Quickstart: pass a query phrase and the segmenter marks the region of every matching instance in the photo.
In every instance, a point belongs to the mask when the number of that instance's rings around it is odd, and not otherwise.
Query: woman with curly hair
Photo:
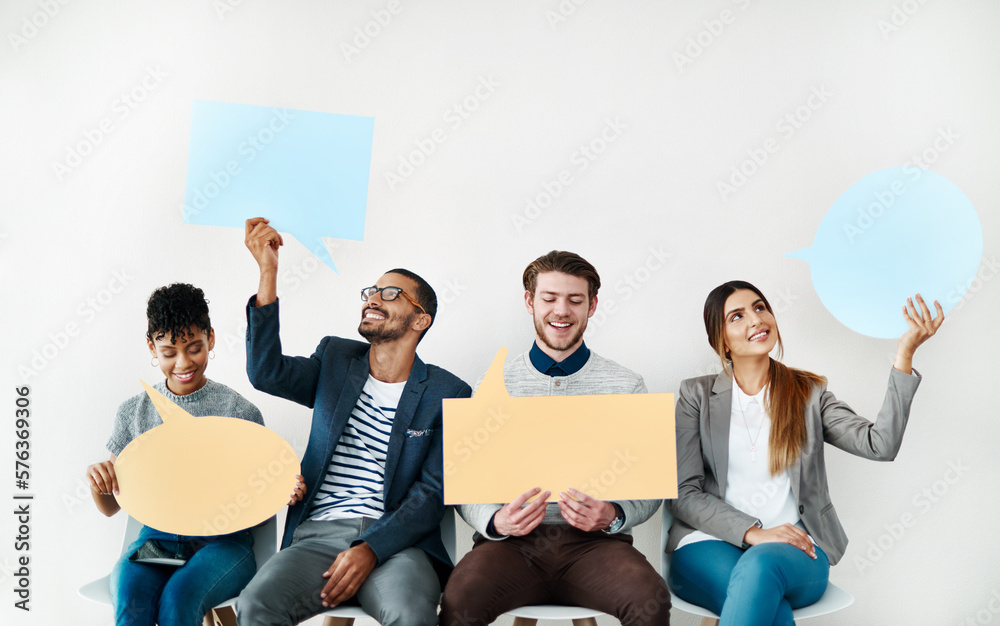
[[[212,607],[237,595],[256,572],[252,536],[249,529],[212,537],[192,537],[166,533],[144,525],[135,542],[127,548],[113,569],[110,582],[117,625],[198,626]],[[255,406],[227,386],[208,379],[205,373],[215,340],[203,291],[189,284],[178,283],[157,289],[149,298],[147,306],[148,329],[146,336],[152,366],[158,366],[166,380],[154,385],[156,389],[193,416],[216,416],[233,417],[263,424],[262,416]],[[114,464],[117,456],[133,439],[162,422],[147,393],[141,393],[120,404],[107,447],[111,454],[109,460],[90,465],[87,474],[96,507],[109,518],[121,509],[117,501],[118,487]],[[186,555],[187,560],[180,567],[139,562],[129,558],[149,541]]]

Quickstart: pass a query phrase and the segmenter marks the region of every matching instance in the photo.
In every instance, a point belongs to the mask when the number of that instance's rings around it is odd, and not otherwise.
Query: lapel
[[[424,391],[427,374],[427,366],[415,355],[413,365],[400,399],[395,414],[388,447],[384,480],[384,494],[388,494],[391,481],[397,466],[406,434],[413,420],[415,412]],[[390,505],[386,499],[385,506]]]
[[[708,429],[711,439],[711,445],[715,466],[715,476],[719,486],[719,497],[724,500],[726,489],[728,466],[729,432],[730,432],[732,392],[732,379],[725,373],[718,374],[712,387],[709,405],[709,422]]]

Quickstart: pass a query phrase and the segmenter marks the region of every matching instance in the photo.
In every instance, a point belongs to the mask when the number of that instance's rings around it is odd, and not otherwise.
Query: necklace
[[[760,423],[756,435],[751,436],[747,420],[742,405],[741,399],[737,396],[737,401],[744,423],[750,443],[749,453],[750,453],[751,462],[756,462],[756,442],[759,438],[760,433],[764,422],[764,416],[762,411]]]

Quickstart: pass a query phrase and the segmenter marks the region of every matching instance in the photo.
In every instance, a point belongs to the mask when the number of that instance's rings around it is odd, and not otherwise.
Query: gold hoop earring
[[[209,358],[214,360],[215,356],[214,350],[210,350],[209,354]]]
[[[157,367],[158,365],[158,359],[154,356],[155,357],[151,357],[150,365],[153,367]]]

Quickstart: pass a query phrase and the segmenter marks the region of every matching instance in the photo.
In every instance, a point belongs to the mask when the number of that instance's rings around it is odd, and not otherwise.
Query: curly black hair
[[[161,340],[169,333],[171,338],[171,344],[175,344],[178,336],[186,337],[190,340],[194,336],[189,329],[195,324],[201,331],[210,332],[211,324],[209,315],[208,302],[205,298],[203,290],[186,283],[175,283],[155,290],[147,301],[147,313],[148,327],[146,336],[150,341]]]

